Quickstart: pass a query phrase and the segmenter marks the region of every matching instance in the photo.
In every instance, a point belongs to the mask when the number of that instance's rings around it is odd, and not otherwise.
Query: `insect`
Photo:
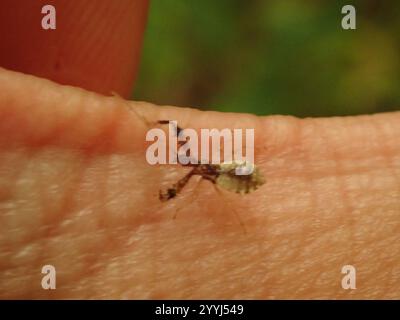
[[[253,164],[242,161],[234,161],[230,163],[212,164],[203,164],[197,160],[197,163],[182,164],[182,166],[191,167],[192,169],[182,178],[165,190],[159,190],[159,199],[162,203],[168,201],[176,197],[182,190],[193,176],[200,176],[202,179],[210,181],[215,186],[217,186],[232,192],[243,194],[249,193],[257,189],[265,183],[264,177],[258,168]],[[245,175],[237,175],[236,170],[241,168],[251,168],[251,174]],[[128,105],[127,103],[127,107],[148,125],[152,124]],[[158,120],[157,124],[170,124],[171,120]],[[175,131],[178,137],[182,133],[183,129],[177,126]],[[244,230],[246,229],[238,214],[235,212],[238,219]],[[113,95],[123,101],[117,94],[113,93]],[[183,141],[179,141],[179,143],[186,143]],[[215,189],[219,192],[218,188]]]
[[[181,191],[193,176],[198,175],[203,179],[209,181],[215,185],[227,190],[230,191],[242,194],[246,194],[255,190],[266,182],[262,174],[257,167],[253,164],[248,163],[244,161],[234,161],[230,163],[214,164],[191,163],[182,165],[193,168],[186,175],[164,191],[162,190],[159,191],[159,197],[160,201],[165,202],[176,197]],[[245,175],[237,175],[236,172],[237,169],[245,168],[249,169],[251,167],[251,174]],[[168,124],[170,120],[159,120],[158,124]],[[184,129],[177,127],[176,130],[178,136]]]

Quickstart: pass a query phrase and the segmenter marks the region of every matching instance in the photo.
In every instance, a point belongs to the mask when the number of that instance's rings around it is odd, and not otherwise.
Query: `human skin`
[[[71,86],[62,86],[44,79],[0,68],[0,298],[273,298],[400,298],[399,230],[400,200],[400,112],[369,116],[305,119],[278,116],[258,117],[250,115],[209,112],[126,101],[117,97],[108,97]],[[189,170],[178,165],[152,166],[147,163],[145,133],[161,119],[174,119],[184,128],[255,128],[255,162],[267,180],[259,190],[244,196],[215,189],[208,181],[193,179],[176,198],[163,204],[158,199],[158,189],[169,186]],[[15,69],[105,94],[114,91],[126,96],[126,88],[134,80],[135,67],[131,68],[124,81],[113,80],[105,85],[101,84],[104,74],[101,68],[87,79],[86,72],[75,72],[76,78],[65,78],[62,70],[27,70],[23,60],[11,56],[1,57]],[[52,264],[57,272],[57,290],[42,290],[42,266]],[[353,265],[356,269],[356,290],[344,290],[341,285],[343,265]],[[111,67],[111,75],[120,72],[118,60]],[[93,60],[101,50],[93,44]],[[139,35],[132,50],[139,51]],[[55,57],[45,57],[51,66]]]
[[[301,119],[280,116],[262,117],[201,111],[171,107],[158,107],[147,103],[127,102],[119,98],[105,96],[2,69],[0,73],[0,298],[335,298],[399,298],[400,172],[399,113],[339,118]],[[227,192],[217,192],[209,182],[197,183],[194,178],[177,198],[162,204],[158,198],[158,189],[173,183],[188,171],[179,165],[151,166],[145,160],[147,124],[159,119],[175,119],[184,127],[200,128],[251,127],[256,131],[255,160],[267,181],[258,191],[242,196]],[[57,273],[57,290],[43,290],[41,268],[48,264],[55,266]],[[357,290],[344,290],[341,286],[343,265],[353,265],[357,271]],[[246,230],[239,223],[234,210],[239,214]]]
[[[67,84],[77,86],[108,95],[112,91],[129,98],[139,63],[140,51],[147,15],[148,0],[120,0],[116,1],[102,0],[82,0],[78,1],[62,0],[33,0],[29,1],[19,0],[2,0],[0,4],[0,29],[2,49],[0,53],[0,66],[6,68],[47,78],[62,84]],[[56,14],[56,30],[43,30],[41,23],[44,16],[41,9],[48,4],[54,6]]]

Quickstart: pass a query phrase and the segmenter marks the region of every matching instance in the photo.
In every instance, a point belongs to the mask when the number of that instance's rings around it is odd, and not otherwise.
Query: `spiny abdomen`
[[[236,175],[235,170],[231,170],[226,172],[220,172],[216,180],[216,184],[222,188],[226,189],[226,190],[238,193],[243,194],[249,193],[257,189],[266,182],[258,168],[254,168],[253,172],[249,175]]]

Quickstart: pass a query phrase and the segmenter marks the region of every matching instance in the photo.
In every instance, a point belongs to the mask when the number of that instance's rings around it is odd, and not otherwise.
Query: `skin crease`
[[[370,116],[305,119],[277,116],[268,117],[200,111],[173,107],[159,107],[145,102],[129,102],[11,71],[0,69],[0,298],[260,298],[326,298],[349,299],[359,298],[398,299],[400,295],[400,244],[398,240],[400,208],[400,113],[389,113]],[[175,119],[181,127],[202,128],[256,128],[255,160],[267,181],[259,190],[244,196],[216,190],[210,183],[193,179],[176,199],[162,204],[158,198],[159,188],[169,186],[186,173],[188,169],[177,166],[150,166],[145,159],[145,133],[159,119]],[[138,58],[141,39],[140,24],[133,28],[132,43],[126,48],[110,45],[111,56],[96,60],[108,52],[100,41],[92,41],[84,52],[93,54],[90,58],[80,55],[89,35],[97,30],[98,23],[82,22],[88,32],[75,34],[76,43],[65,46],[62,52],[63,68],[40,67],[45,62],[50,66],[57,66],[57,56],[44,50],[29,63],[14,50],[29,50],[24,41],[15,46],[16,38],[41,40],[32,28],[17,29],[15,37],[1,39],[9,51],[2,51],[0,58],[2,66],[105,94],[115,91],[126,97],[136,70],[133,64],[120,81],[121,67],[127,63],[120,55],[132,49]],[[41,289],[42,265],[53,264],[57,271],[57,290]],[[349,264],[357,269],[357,290],[345,290],[341,288],[342,267]],[[99,19],[106,25],[115,20],[113,14]],[[81,13],[88,7],[82,6],[66,15]],[[70,77],[63,73],[77,65],[75,72]],[[133,18],[125,15],[118,20],[123,24]],[[101,61],[115,61],[103,70]],[[139,4],[147,1],[125,1],[124,5]],[[53,39],[59,39],[72,33],[62,33]],[[235,213],[239,215],[245,227],[241,226]],[[103,34],[105,41],[114,34]]]

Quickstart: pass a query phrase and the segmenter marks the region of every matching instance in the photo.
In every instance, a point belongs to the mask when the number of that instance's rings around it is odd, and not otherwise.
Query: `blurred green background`
[[[321,116],[344,115],[400,110],[400,1],[364,0],[357,1],[265,0],[246,1],[242,0],[150,0],[149,18],[145,37],[140,70],[133,95],[135,100],[144,100],[160,104],[197,107],[202,109],[237,112],[248,112],[262,115],[273,114],[289,114],[299,116]],[[341,26],[342,16],[341,9],[344,4],[353,4],[357,12],[357,30],[343,30]]]

